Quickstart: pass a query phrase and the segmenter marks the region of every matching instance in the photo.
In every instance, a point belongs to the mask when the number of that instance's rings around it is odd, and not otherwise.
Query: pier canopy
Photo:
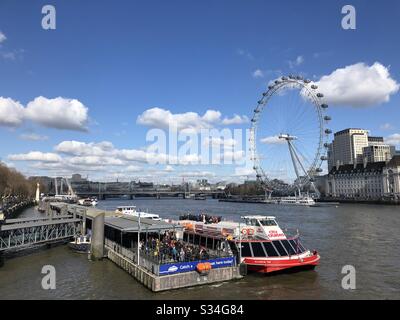
[[[139,218],[132,216],[124,216],[120,217],[105,217],[105,225],[126,233],[131,232],[135,233],[139,231]],[[140,231],[143,232],[147,231],[148,232],[158,232],[172,230],[178,231],[179,230],[183,230],[183,227],[181,225],[169,223],[161,220],[161,221],[154,220],[150,219],[142,218],[140,220]]]

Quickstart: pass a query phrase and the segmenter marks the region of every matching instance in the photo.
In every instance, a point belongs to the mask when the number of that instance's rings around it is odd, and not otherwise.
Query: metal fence
[[[189,258],[175,258],[170,254],[163,254],[155,249],[143,245],[139,253],[139,265],[154,274],[159,275],[160,266],[175,263],[193,262],[192,263],[209,260],[209,259],[224,258],[230,257],[233,255],[230,251],[220,252],[215,251],[209,252],[207,257],[192,256]],[[127,248],[114,241],[105,238],[105,244],[107,248],[112,250],[121,255],[133,263],[137,264],[138,258],[137,250],[137,246],[131,248]]]

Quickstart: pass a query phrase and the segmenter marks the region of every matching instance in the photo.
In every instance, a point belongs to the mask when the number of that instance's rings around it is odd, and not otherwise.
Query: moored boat
[[[308,196],[289,196],[287,197],[283,197],[279,199],[278,203],[282,205],[288,205],[307,206],[315,206],[316,204],[314,199]]]
[[[90,252],[91,242],[90,236],[86,235],[87,236],[78,236],[72,241],[68,243],[69,249],[70,247],[73,251],[81,253],[88,253]]]
[[[91,198],[87,198],[81,199],[78,200],[78,204],[85,206],[93,206],[93,207],[97,205],[98,203],[98,202],[97,198],[93,198],[95,197]]]
[[[301,242],[298,233],[292,237],[288,237],[279,226],[274,216],[265,216],[258,215],[242,217],[245,223],[241,223],[230,221],[222,221],[213,223],[189,220],[181,220],[177,222],[184,226],[185,231],[201,237],[212,238],[214,243],[216,241],[225,241],[229,246],[229,250],[237,256],[238,261],[247,265],[248,270],[263,273],[268,273],[286,270],[312,269],[319,264],[320,257],[317,251],[312,251],[305,248]]]
[[[146,212],[138,211],[136,210],[136,206],[118,206],[116,210],[115,211],[116,213],[124,215],[137,217],[149,219],[153,220],[157,220],[157,221],[161,220],[160,216],[158,214],[154,214]]]

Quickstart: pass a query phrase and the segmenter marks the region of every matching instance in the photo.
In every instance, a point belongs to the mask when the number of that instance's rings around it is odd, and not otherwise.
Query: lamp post
[[[139,247],[140,239],[141,223],[141,214],[139,210],[138,219],[138,227],[137,244],[137,264],[139,267],[140,263],[140,245]]]
[[[239,265],[241,264],[242,252],[241,236],[242,232],[241,231],[241,224],[239,220]]]

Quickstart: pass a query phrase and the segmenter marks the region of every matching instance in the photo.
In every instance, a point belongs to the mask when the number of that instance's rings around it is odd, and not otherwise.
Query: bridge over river
[[[208,197],[217,198],[221,198],[225,197],[225,193],[223,190],[209,191],[204,191],[200,190],[192,191],[190,193],[182,191],[155,190],[154,190],[145,190],[119,191],[103,191],[99,192],[94,190],[90,191],[79,190],[74,193],[80,197],[97,197],[102,200],[107,199],[105,198],[126,196],[132,199],[136,197],[153,197],[157,198],[166,197],[177,197],[188,198],[192,196],[198,196],[200,195]]]

